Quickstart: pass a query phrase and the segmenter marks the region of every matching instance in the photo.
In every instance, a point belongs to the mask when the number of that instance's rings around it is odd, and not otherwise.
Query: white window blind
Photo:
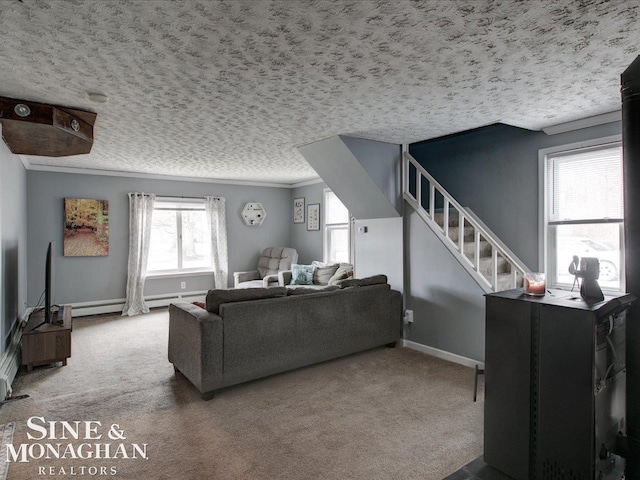
[[[606,148],[594,149],[576,152],[564,152],[560,154],[549,156],[547,166],[547,177],[550,183],[551,191],[549,214],[549,222],[556,222],[597,219],[623,219],[623,182],[621,146],[616,145]]]
[[[349,221],[349,213],[346,207],[332,191],[327,191],[325,195],[325,222],[327,225],[336,224],[347,224]]]
[[[622,149],[620,143],[608,143],[575,150],[568,150],[546,155],[546,185],[545,189],[546,221],[546,257],[547,278],[552,288],[574,288],[574,278],[567,269],[574,257],[594,257],[599,260],[600,272],[598,281],[603,289],[613,292],[624,290],[624,241],[623,176]]]

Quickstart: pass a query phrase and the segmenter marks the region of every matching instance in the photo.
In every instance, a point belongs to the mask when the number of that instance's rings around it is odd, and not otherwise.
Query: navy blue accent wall
[[[410,153],[463,206],[471,208],[488,227],[532,270],[538,270],[538,153],[540,149],[621,134],[620,121],[608,124],[551,136],[539,131],[533,131],[501,124],[497,124],[450,136],[410,145]]]

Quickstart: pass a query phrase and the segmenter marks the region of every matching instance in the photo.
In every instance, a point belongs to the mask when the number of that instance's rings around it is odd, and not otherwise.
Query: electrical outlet
[[[184,281],[182,281],[180,285],[181,287],[181,289],[186,289],[186,282]]]
[[[405,323],[413,323],[414,319],[413,314],[413,310],[406,310],[405,313],[405,318],[404,316]]]

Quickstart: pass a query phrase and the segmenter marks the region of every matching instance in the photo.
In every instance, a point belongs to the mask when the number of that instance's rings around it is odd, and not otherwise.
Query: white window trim
[[[186,269],[186,268],[171,270],[161,270],[147,271],[146,278],[156,278],[154,279],[181,277],[210,274],[215,272],[212,266],[204,268],[200,268]],[[202,204],[204,212],[204,197],[167,197],[157,196],[154,205],[154,211],[158,206],[158,209],[163,208],[158,205],[164,203],[173,204],[178,204],[182,203],[191,204]],[[177,249],[182,255],[182,234],[178,233]],[[176,227],[178,232],[182,231],[182,219],[180,214],[177,219],[177,223]],[[181,259],[179,255],[178,260],[180,265]],[[175,211],[173,208],[169,210]]]
[[[548,257],[547,253],[548,249],[548,218],[547,211],[548,201],[546,193],[547,177],[547,157],[556,153],[618,143],[622,142],[622,134],[615,135],[604,137],[546,148],[538,150],[538,213],[539,223],[538,230],[539,234],[538,263],[538,270],[541,272],[549,272]],[[604,292],[616,292],[625,291],[624,261],[621,266],[620,279],[621,291],[602,288]],[[624,239],[621,235],[622,244],[624,244]]]

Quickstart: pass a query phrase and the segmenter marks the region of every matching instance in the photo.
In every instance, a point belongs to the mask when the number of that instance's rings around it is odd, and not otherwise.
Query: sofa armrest
[[[283,270],[278,273],[278,280],[279,286],[286,286],[290,284],[292,276],[292,271],[290,270]]]
[[[263,287],[266,288],[273,286],[279,286],[279,275],[277,274],[273,274],[271,275],[266,275],[263,279]]]
[[[223,319],[219,316],[195,305],[184,302],[177,302],[170,305],[168,356],[169,361],[203,393],[209,392],[223,385]]]
[[[260,280],[260,274],[258,270],[254,270],[252,271],[238,272],[234,272],[233,277],[234,275],[234,287],[237,288],[240,283],[253,280]]]

